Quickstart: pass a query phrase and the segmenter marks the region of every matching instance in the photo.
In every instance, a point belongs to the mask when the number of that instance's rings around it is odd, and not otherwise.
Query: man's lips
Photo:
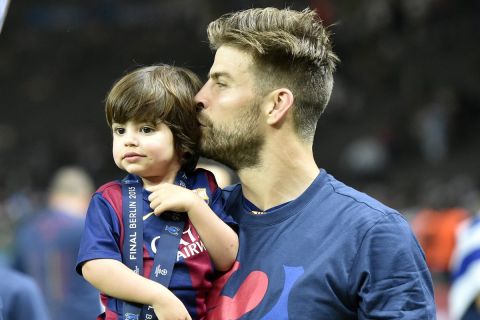
[[[201,127],[205,127],[206,126],[203,121],[197,120],[198,125]]]
[[[200,127],[211,127],[212,124],[209,118],[206,116],[205,116],[202,115],[197,117],[197,121]]]

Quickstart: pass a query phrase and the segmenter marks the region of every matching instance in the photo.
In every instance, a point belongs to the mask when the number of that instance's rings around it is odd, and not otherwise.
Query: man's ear
[[[289,89],[285,88],[281,88],[275,90],[270,93],[269,102],[270,102],[269,107],[267,111],[267,124],[272,125],[279,124],[285,120],[289,110],[290,110],[293,105],[294,101],[293,93]]]

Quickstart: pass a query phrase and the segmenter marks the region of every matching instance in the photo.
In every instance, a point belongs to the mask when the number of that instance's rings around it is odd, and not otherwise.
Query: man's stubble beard
[[[246,168],[251,168],[257,166],[260,162],[260,151],[264,144],[265,139],[258,130],[258,126],[260,117],[260,107],[258,103],[246,107],[244,113],[239,116],[235,121],[227,125],[214,125],[207,117],[202,117],[202,122],[205,126],[202,129],[202,134],[200,146],[201,155],[224,164],[236,171]]]

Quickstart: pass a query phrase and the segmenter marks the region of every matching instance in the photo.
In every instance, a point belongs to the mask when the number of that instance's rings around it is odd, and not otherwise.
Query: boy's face
[[[163,123],[155,125],[147,123],[141,123],[129,121],[123,124],[115,123],[112,124],[113,139],[113,157],[116,164],[119,168],[133,174],[139,175],[142,179],[145,185],[154,184],[160,182],[173,182],[177,173],[180,168],[179,158],[175,150],[174,143],[174,137],[169,127]]]

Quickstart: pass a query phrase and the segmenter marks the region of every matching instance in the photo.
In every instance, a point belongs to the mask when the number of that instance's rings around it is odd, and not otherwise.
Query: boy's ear
[[[267,112],[267,123],[270,125],[275,125],[280,123],[284,121],[289,111],[293,105],[294,101],[293,93],[289,89],[285,88],[280,88],[271,92]]]

